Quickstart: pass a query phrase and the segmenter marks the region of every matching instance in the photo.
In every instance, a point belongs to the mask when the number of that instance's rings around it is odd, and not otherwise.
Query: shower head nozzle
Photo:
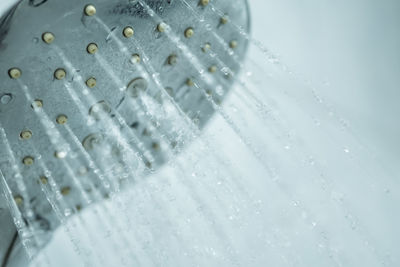
[[[176,119],[179,113],[182,122],[201,130],[214,113],[214,107],[222,102],[233,83],[247,49],[247,41],[242,32],[249,31],[249,16],[246,1],[205,0],[94,0],[90,3],[80,0],[21,0],[4,12],[0,21],[0,126],[2,138],[0,154],[0,168],[16,208],[28,228],[38,225],[48,234],[58,227],[60,220],[52,210],[53,201],[65,200],[63,208],[70,214],[77,212],[99,198],[93,196],[108,197],[110,191],[120,187],[127,173],[141,175],[152,172],[165,163],[170,155],[180,150],[190,139]],[[0,225],[1,233],[5,226]]]

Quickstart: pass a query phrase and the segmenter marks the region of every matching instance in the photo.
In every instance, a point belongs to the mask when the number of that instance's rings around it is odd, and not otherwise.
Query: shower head
[[[41,230],[46,237],[60,224],[60,217],[67,217],[115,191],[119,191],[128,174],[143,176],[156,170],[168,161],[171,154],[177,153],[193,138],[193,134],[184,131],[182,125],[201,130],[213,115],[215,109],[227,95],[246,53],[247,41],[242,35],[249,30],[247,1],[209,0],[94,0],[90,2],[80,0],[21,0],[0,11],[0,131],[2,140],[0,153],[1,187],[13,200],[14,211],[28,229]],[[10,228],[6,223],[0,220],[0,234]],[[11,241],[2,239],[0,245],[0,254]],[[54,213],[56,204],[62,200],[66,206]]]

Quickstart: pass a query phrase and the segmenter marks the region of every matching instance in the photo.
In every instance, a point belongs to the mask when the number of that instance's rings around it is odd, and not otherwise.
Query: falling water
[[[8,138],[0,123],[1,149],[6,152],[12,167],[12,180],[1,172],[1,181],[19,234],[33,266],[329,266],[394,266],[398,262],[395,239],[388,235],[400,220],[399,215],[393,215],[400,196],[390,191],[396,184],[352,131],[351,125],[322,94],[316,87],[301,80],[259,42],[255,40],[239,25],[229,23],[221,27],[231,27],[241,38],[238,42],[249,41],[250,51],[245,61],[235,53],[235,45],[225,42],[217,29],[212,28],[193,1],[179,0],[190,16],[195,17],[199,26],[210,33],[213,46],[207,48],[204,58],[200,58],[184,43],[184,36],[165,23],[163,31],[167,43],[183,53],[179,59],[186,67],[188,73],[196,73],[196,78],[183,85],[180,91],[171,92],[138,39],[131,42],[139,56],[132,63],[146,80],[156,87],[158,94],[152,97],[138,87],[130,93],[134,96],[127,100],[128,111],[110,110],[95,94],[84,86],[84,78],[61,48],[53,45],[52,52],[63,62],[68,73],[74,73],[74,79],[63,83],[64,90],[74,102],[72,109],[86,121],[88,107],[95,103],[92,116],[87,121],[88,131],[105,133],[92,136],[90,152],[82,146],[75,129],[66,125],[61,131],[42,108],[34,108],[34,115],[40,122],[43,138],[48,139],[75,191],[58,182],[35,145],[30,145],[33,158],[41,170],[34,173],[55,217],[61,225],[50,240],[43,235],[43,227],[34,216],[34,207],[17,162],[20,155],[8,143]],[[185,90],[196,90],[216,114],[203,130],[196,116],[183,108],[174,98],[174,93],[184,97]],[[109,43],[113,41],[126,59],[131,60],[132,52],[100,17],[94,19]],[[93,57],[114,85],[114,90],[125,91],[126,85],[100,52]],[[156,25],[164,23],[156,11],[143,0],[133,1],[140,4]],[[17,83],[29,103],[35,103],[28,84],[23,78]],[[161,150],[167,163],[158,169],[152,150]],[[227,54],[242,71],[237,75],[224,60]],[[226,17],[216,4],[210,4],[211,16]],[[147,134],[157,140],[149,149],[141,138]],[[209,58],[217,62],[215,69],[208,69],[206,62]],[[225,91],[232,78],[236,80],[230,93]],[[11,192],[10,183],[16,183],[19,192]],[[375,218],[367,221],[369,209],[373,210]],[[10,100],[4,95],[0,102],[5,106]],[[74,199],[64,198],[73,193]],[[225,74],[222,78],[214,72]]]

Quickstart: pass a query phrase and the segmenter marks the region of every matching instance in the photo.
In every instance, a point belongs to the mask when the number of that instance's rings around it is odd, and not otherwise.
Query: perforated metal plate
[[[65,0],[31,1],[26,0],[2,18],[0,46],[0,123],[4,130],[2,149],[0,153],[0,166],[24,215],[30,208],[33,212],[32,220],[38,220],[43,229],[49,232],[60,224],[43,192],[57,190],[57,196],[68,200],[71,214],[92,203],[81,194],[83,189],[89,197],[96,191],[104,195],[108,188],[118,191],[123,176],[133,170],[141,174],[155,170],[166,161],[169,151],[180,148],[188,141],[173,117],[157,117],[153,115],[167,112],[172,99],[193,123],[202,129],[213,113],[212,102],[219,104],[228,92],[246,50],[246,41],[238,30],[238,26],[245,30],[249,28],[246,0],[231,1],[227,0],[202,1],[194,0],[134,1],[94,0],[89,3],[81,0]],[[19,171],[28,190],[22,192],[15,178]],[[132,148],[136,157],[127,159],[126,145]],[[116,176],[115,181],[103,180],[100,171],[109,177]],[[119,135],[128,137],[121,141]],[[95,149],[101,143],[103,148]]]

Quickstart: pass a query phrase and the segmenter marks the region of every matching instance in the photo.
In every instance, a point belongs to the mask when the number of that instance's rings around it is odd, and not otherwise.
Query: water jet
[[[11,216],[5,207],[1,206],[2,218],[0,225],[0,261],[8,261],[14,247],[23,244],[32,258],[49,240],[53,231],[69,217],[90,205],[123,190],[125,178],[139,179],[157,170],[195,138],[187,129],[203,130],[215,111],[199,85],[207,89],[207,94],[216,103],[221,103],[229,92],[240,66],[230,55],[233,48],[238,57],[245,58],[248,42],[229,26],[229,22],[241,25],[248,31],[250,26],[247,2],[243,0],[237,1],[233,4],[229,1],[150,0],[122,1],[94,0],[89,3],[81,0],[62,1],[58,0],[23,0],[13,2],[1,10],[0,31],[0,123],[2,140],[0,153],[1,187],[11,200]],[[21,238],[16,240],[10,229],[15,229],[14,222]],[[217,8],[227,15],[219,16],[212,8]],[[188,16],[194,9],[199,16]],[[180,121],[175,120],[177,114],[182,115]],[[215,39],[215,31],[221,39]]]

